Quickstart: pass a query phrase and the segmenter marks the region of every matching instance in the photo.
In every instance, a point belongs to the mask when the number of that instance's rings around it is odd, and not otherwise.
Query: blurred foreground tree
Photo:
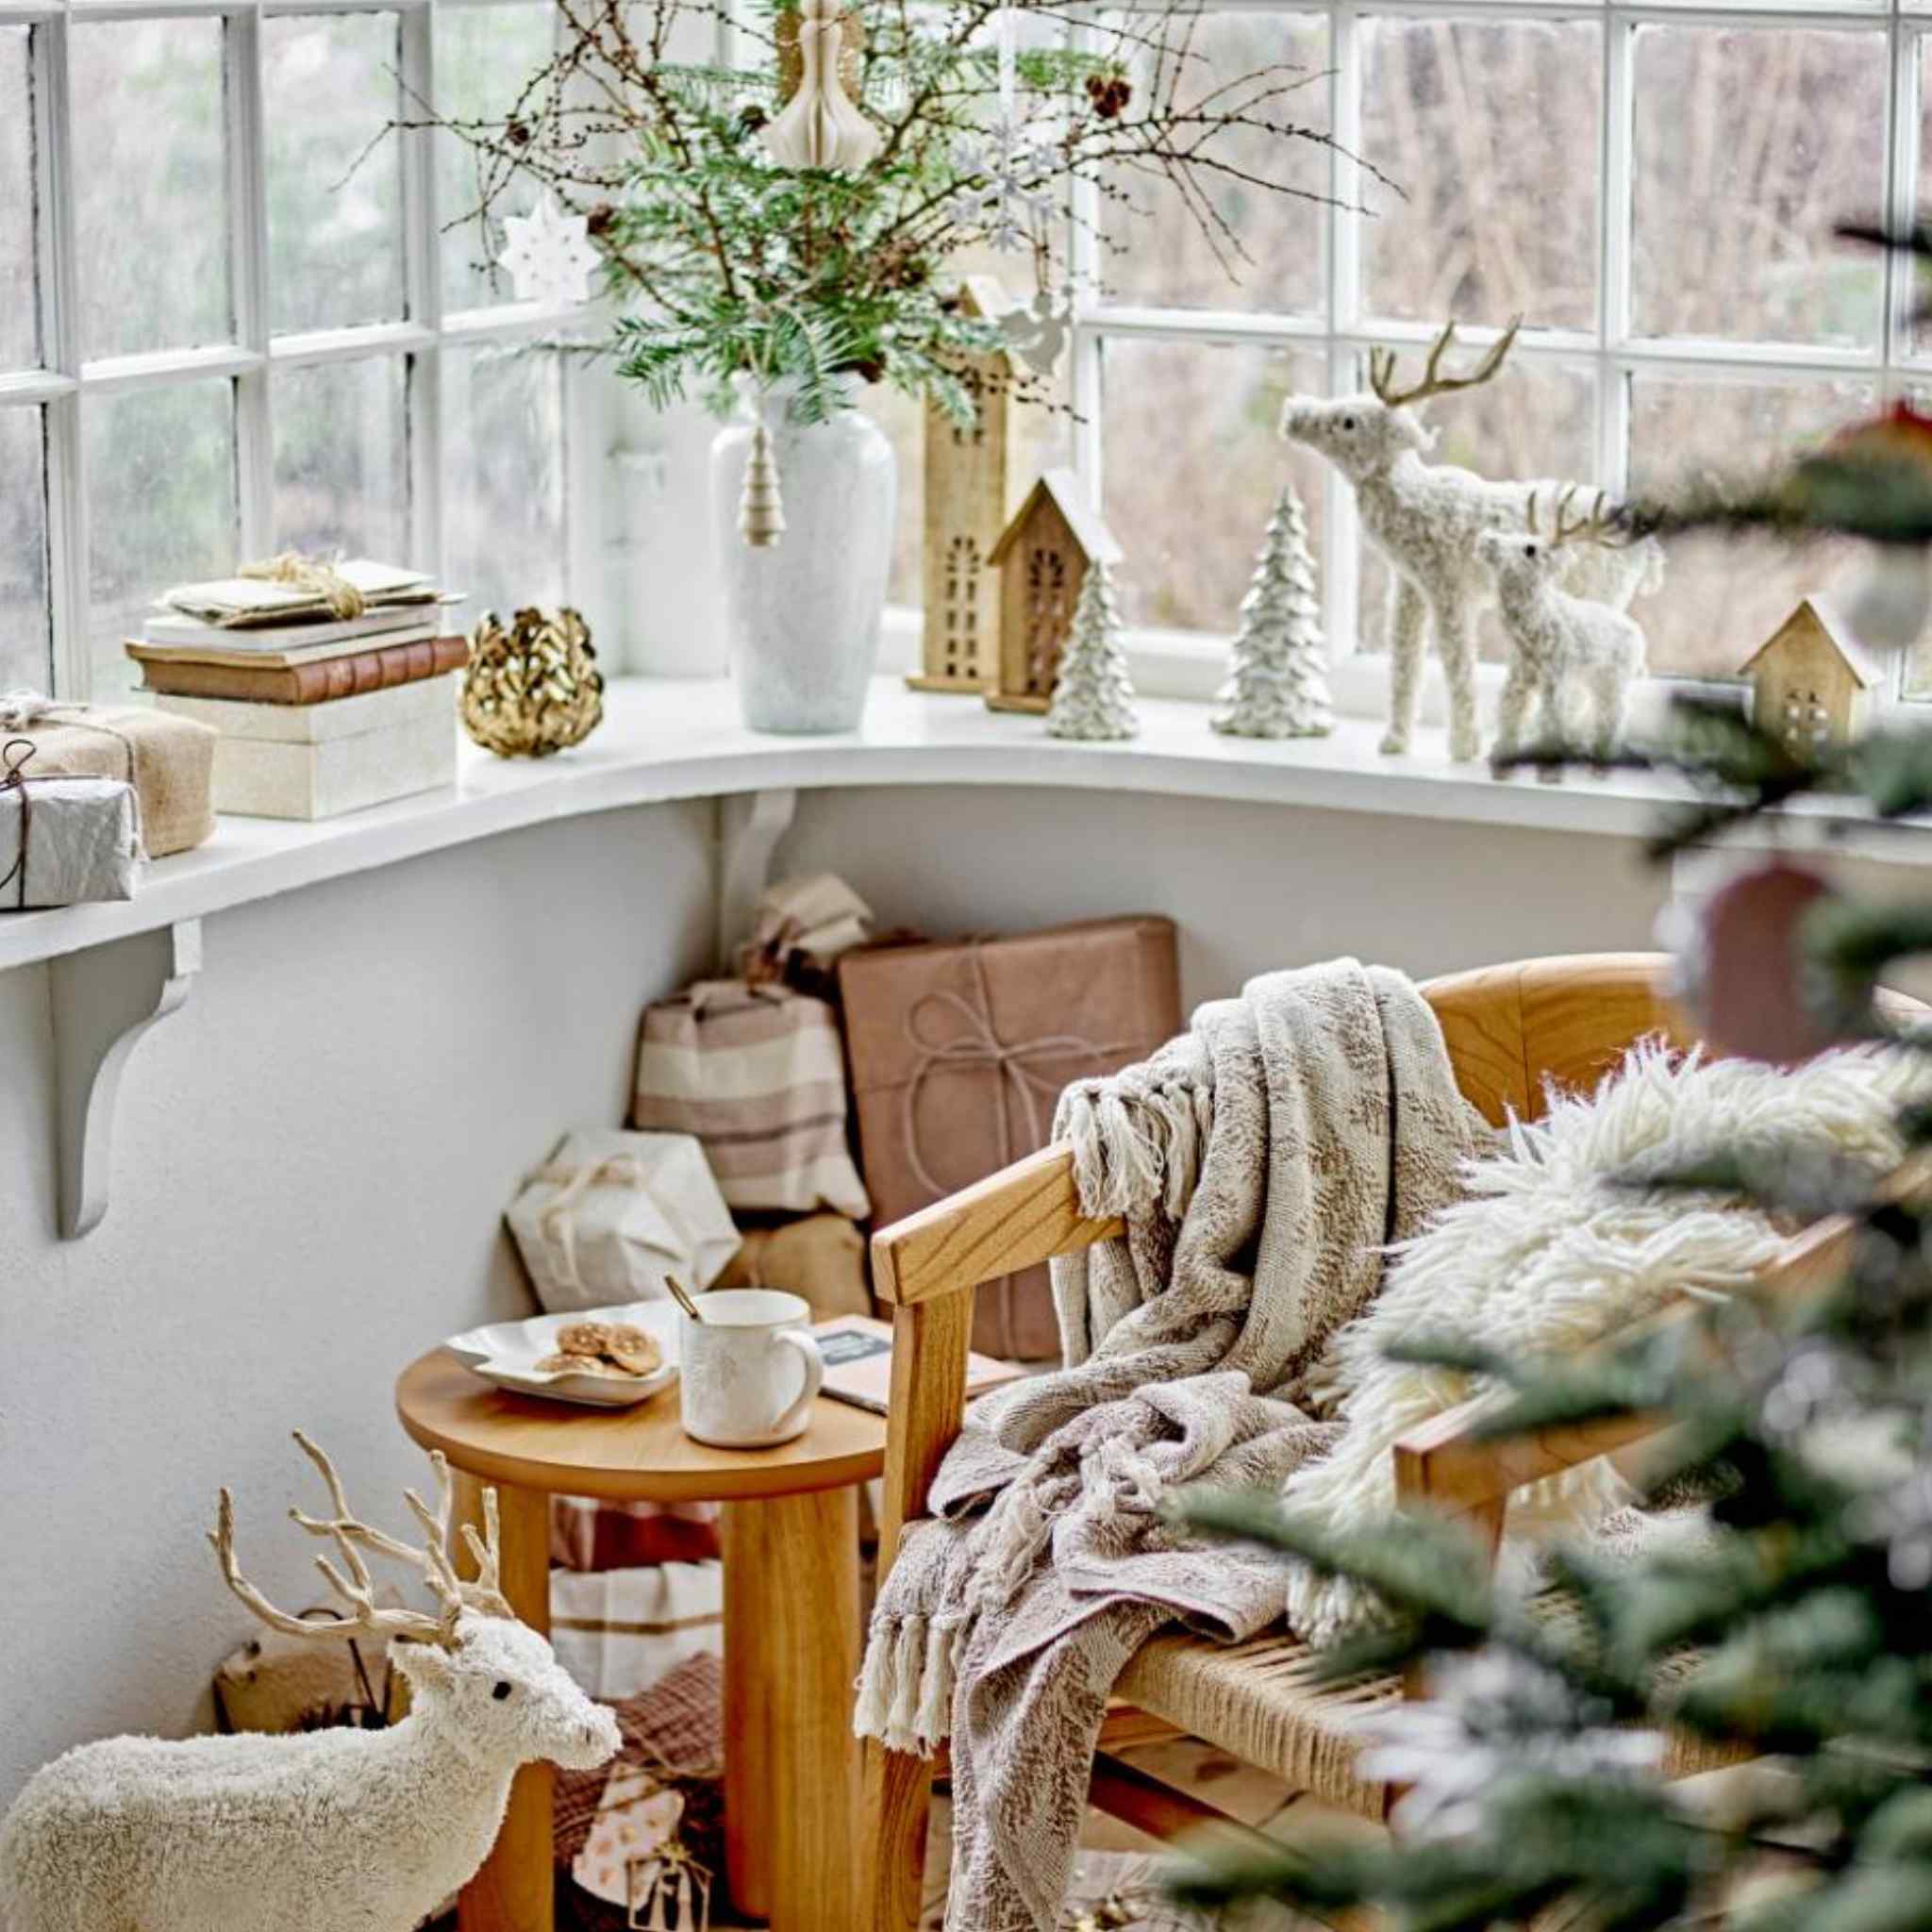
[[[1333,1653],[1333,1674],[1418,1670],[1429,1695],[1374,1720],[1369,1773],[1404,1784],[1395,1850],[1319,1844],[1187,1871],[1177,1888],[1196,1904],[1268,1895],[1319,1910],[1379,1905],[1407,1932],[1547,1924],[1605,1929],[1728,1925],[1740,1932],[1901,1932],[1932,1926],[1932,1110],[1905,1118],[1906,1165],[1876,1188],[1820,1151],[1755,1158],[1724,1147],[1667,1179],[1769,1203],[1800,1225],[1843,1216],[1831,1264],[1805,1292],[1762,1291],[1690,1311],[1557,1367],[1482,1361],[1504,1384],[1488,1428],[1497,1438],[1615,1416],[1650,1415],[1675,1425],[1652,1460],[1651,1494],[1693,1476],[1714,1521],[1711,1538],[1624,1565],[1557,1550],[1540,1604],[1512,1599],[1451,1526],[1426,1524],[1351,1538],[1285,1516],[1272,1497],[1194,1495],[1182,1501],[1188,1519],[1371,1583],[1394,1613],[1389,1625]],[[1932,809],[1932,732],[1892,728],[1808,764],[1722,707],[1685,703],[1668,741],[1624,760],[1677,770],[1695,791],[1655,841],[1664,856],[1815,792],[1830,814],[1886,824]],[[1702,502],[1632,508],[1639,526],[1829,531],[1869,542],[1877,560],[1865,607],[1878,627],[1924,584],[1932,536],[1932,425],[1905,414],[1865,426],[1765,488]],[[1774,1058],[1875,1032],[1874,988],[1894,964],[1932,950],[1932,898],[1874,908],[1821,890],[1761,941],[1753,976],[1709,973],[1702,1018],[1722,1041],[1735,999]],[[1709,1804],[1665,1784],[1657,1768],[1672,1725],[1778,1765]],[[1762,1039],[1765,1010],[1790,1012],[1788,1049]],[[1870,238],[1925,253],[1920,236]],[[1932,1050],[1927,1033],[1899,1050]]]

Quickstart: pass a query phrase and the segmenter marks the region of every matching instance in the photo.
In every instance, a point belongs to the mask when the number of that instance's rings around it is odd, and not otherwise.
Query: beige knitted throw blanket
[[[1053,1266],[1067,1366],[976,1403],[929,1491],[931,1518],[908,1529],[874,1611],[860,1685],[856,1727],[891,1748],[924,1754],[951,1735],[955,1840],[947,1932],[1048,1932],[1057,1923],[1106,1700],[1129,1657],[1158,1627],[1174,1621],[1232,1642],[1282,1617],[1287,1574],[1278,1557],[1186,1539],[1158,1514],[1168,1491],[1186,1482],[1278,1485],[1337,1438],[1312,1390],[1325,1345],[1375,1297],[1386,1243],[1409,1238],[1459,1192],[1458,1171],[1485,1130],[1457,1092],[1435,1017],[1405,976],[1345,959],[1252,980],[1239,998],[1203,1006],[1187,1033],[1136,1069],[1071,1088],[1060,1101],[1055,1138],[1073,1146],[1085,1210],[1126,1219],[1126,1235]]]

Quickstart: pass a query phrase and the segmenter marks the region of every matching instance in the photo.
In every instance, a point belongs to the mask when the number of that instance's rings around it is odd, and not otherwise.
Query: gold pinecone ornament
[[[508,631],[494,611],[485,612],[472,636],[470,661],[464,678],[460,708],[464,726],[475,743],[503,758],[543,757],[580,743],[602,720],[604,681],[596,664],[587,624],[575,609],[565,606],[553,614],[531,607],[518,610]]]

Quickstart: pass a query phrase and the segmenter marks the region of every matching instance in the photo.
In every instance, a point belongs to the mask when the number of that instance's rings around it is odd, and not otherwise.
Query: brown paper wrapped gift
[[[192,849],[207,840],[216,827],[211,788],[217,732],[204,724],[146,708],[70,705],[31,694],[0,695],[0,725],[10,738],[26,738],[35,747],[33,771],[36,777],[61,775],[108,778],[132,785],[138,797],[143,845],[150,858]]]
[[[864,1239],[857,1225],[845,1216],[825,1212],[774,1224],[741,1227],[742,1245],[711,1285],[715,1288],[772,1288],[800,1294],[809,1303],[816,1320],[846,1315],[874,1313],[867,1279]]]
[[[1074,1078],[1108,1073],[1144,1058],[1180,1029],[1175,925],[1164,917],[1125,916],[984,941],[946,942],[846,953],[839,966],[865,1179],[878,1223],[892,1222],[1045,1144],[1058,1093]],[[1038,1360],[1059,1352],[1045,1268],[980,1287],[972,1345],[982,1354]]]

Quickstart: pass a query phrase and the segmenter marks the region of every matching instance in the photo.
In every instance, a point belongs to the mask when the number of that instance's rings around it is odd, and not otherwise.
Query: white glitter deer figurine
[[[1371,350],[1369,391],[1338,398],[1290,397],[1284,405],[1280,433],[1333,460],[1353,485],[1363,527],[1393,571],[1389,624],[1391,688],[1391,721],[1380,747],[1385,754],[1405,754],[1410,745],[1419,704],[1425,621],[1443,664],[1450,704],[1449,754],[1458,761],[1481,756],[1475,685],[1475,622],[1495,592],[1491,569],[1475,541],[1485,529],[1522,531],[1538,490],[1556,494],[1561,484],[1490,480],[1465,469],[1424,461],[1436,437],[1413,412],[1426,399],[1484,385],[1498,373],[1517,335],[1518,317],[1466,375],[1445,375],[1440,366],[1455,337],[1455,322],[1447,323],[1428,350],[1421,380],[1406,390],[1396,387],[1394,352]],[[1661,552],[1650,542],[1626,551],[1576,545],[1564,553],[1563,588],[1619,608],[1660,579]]]
[[[1501,621],[1514,653],[1500,702],[1495,754],[1501,758],[1523,748],[1532,702],[1537,709],[1535,739],[1540,743],[1582,743],[1598,756],[1608,755],[1624,733],[1630,690],[1644,669],[1646,642],[1642,630],[1626,611],[1570,594],[1557,586],[1576,543],[1615,552],[1631,546],[1607,517],[1605,494],[1596,491],[1588,516],[1572,515],[1576,491],[1568,487],[1556,498],[1552,534],[1541,532],[1533,492],[1524,532],[1485,531],[1477,539],[1478,551],[1495,577]]]
[[[479,1867],[498,1834],[515,1770],[538,1758],[586,1770],[608,1760],[621,1741],[613,1713],[592,1703],[563,1672],[545,1639],[515,1619],[501,1593],[495,1493],[485,1491],[485,1534],[463,1530],[479,1575],[459,1582],[448,1553],[452,1490],[443,1458],[434,1457],[440,1498],[434,1510],[411,1491],[406,1498],[426,1539],[418,1550],[355,1519],[329,1458],[298,1432],[296,1440],[323,1476],[331,1503],[326,1520],[290,1512],[304,1530],[333,1544],[338,1560],[315,1559],[350,1614],[324,1623],[278,1610],[241,1574],[235,1555],[233,1501],[224,1489],[213,1542],[228,1587],[270,1627],[305,1639],[366,1633],[397,1639],[390,1654],[412,1690],[411,1714],[391,1729],[205,1737],[177,1740],[125,1736],[79,1746],[30,1778],[0,1826],[0,1923],[10,1932],[410,1932]],[[441,1606],[439,1614],[376,1605],[363,1550],[405,1562],[420,1572]]]

